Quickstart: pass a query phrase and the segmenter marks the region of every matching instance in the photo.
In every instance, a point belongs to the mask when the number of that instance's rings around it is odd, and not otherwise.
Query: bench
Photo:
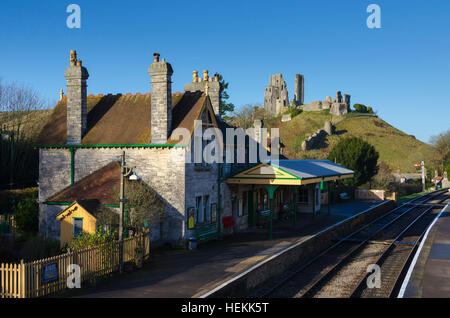
[[[195,230],[196,236],[199,241],[204,240],[208,240],[216,237],[217,235],[217,226],[214,222],[214,224],[210,224],[198,227]]]

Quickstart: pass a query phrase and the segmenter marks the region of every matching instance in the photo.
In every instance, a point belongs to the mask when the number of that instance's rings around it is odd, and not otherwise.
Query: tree
[[[395,178],[392,174],[392,170],[391,169],[386,162],[382,161],[381,160],[377,168],[377,174],[373,176],[373,177],[370,181],[370,188],[381,189],[392,191],[394,191],[395,182]]]
[[[39,212],[38,205],[35,198],[31,197],[28,197],[18,202],[17,206],[13,208],[14,214],[14,221],[16,229],[23,234],[32,235],[36,234],[38,230],[39,224]]]
[[[356,112],[363,113],[368,113],[372,114],[374,113],[372,107],[369,107],[363,104],[354,104],[354,106],[353,106]]]
[[[17,186],[35,185],[35,181],[38,177],[38,151],[32,148],[32,144],[39,133],[45,118],[41,118],[42,113],[39,114],[35,111],[43,109],[44,102],[36,91],[32,88],[14,83],[5,83],[0,80],[0,187],[6,188],[7,187]]]
[[[228,119],[229,118],[225,115],[228,113],[232,113],[234,111],[235,107],[233,103],[227,102],[229,98],[228,92],[227,91],[229,83],[224,80],[222,75],[218,73],[220,88],[219,92],[220,96],[221,115],[224,120]]]
[[[246,129],[253,126],[253,125],[255,118],[255,110],[253,105],[249,104],[247,104],[240,108],[238,112],[233,112],[232,117],[229,118],[229,120],[234,126],[239,127],[245,130]]]
[[[148,225],[153,224],[161,224],[163,220],[163,216],[165,211],[164,207],[164,203],[162,200],[150,186],[141,181],[133,181],[125,180],[125,191],[128,201],[127,206],[128,212],[128,227],[133,229],[136,232],[143,228],[146,223]]]
[[[355,172],[354,178],[343,180],[343,185],[350,186],[356,187],[369,181],[376,173],[377,163],[379,156],[378,152],[376,151],[374,147],[362,139],[354,137],[348,137],[340,140],[329,154],[328,159],[337,163]]]
[[[227,118],[227,122],[236,127],[239,127],[245,130],[245,129],[249,128],[254,126],[254,120],[258,119],[263,121],[266,125],[268,119],[271,118],[267,114],[264,108],[260,105],[246,104],[238,109],[238,110],[233,112],[231,117]]]
[[[447,131],[431,137],[430,139],[430,143],[434,146],[437,152],[440,169],[444,170],[445,166],[450,163],[450,129]]]

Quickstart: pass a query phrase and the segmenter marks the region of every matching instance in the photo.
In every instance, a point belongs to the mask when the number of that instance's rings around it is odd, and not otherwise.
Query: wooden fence
[[[68,266],[72,264],[78,265],[80,269],[80,280],[81,284],[95,282],[97,278],[105,277],[119,270],[119,252],[120,244],[123,244],[123,259],[124,263],[133,262],[137,267],[141,267],[144,261],[148,260],[150,251],[150,233],[148,232],[133,237],[111,243],[106,243],[92,248],[80,250],[48,258],[26,263],[22,262],[19,264],[7,264],[1,263],[0,268],[0,276],[1,288],[0,298],[31,298],[45,296],[68,288],[68,279],[72,272],[68,272]]]

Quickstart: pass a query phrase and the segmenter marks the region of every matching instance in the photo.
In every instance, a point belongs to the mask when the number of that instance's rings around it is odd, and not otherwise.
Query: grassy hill
[[[333,147],[341,138],[353,136],[362,138],[374,146],[381,156],[379,160],[385,161],[394,172],[400,167],[401,172],[416,172],[413,164],[423,160],[430,161],[434,148],[397,129],[381,119],[373,116],[359,116],[352,113],[345,116],[331,116],[328,110],[319,112],[304,112],[296,116],[289,122],[281,122],[281,116],[264,122],[266,128],[279,127],[281,139],[285,145],[284,155],[292,159],[301,159],[314,158],[321,159],[326,158]],[[319,129],[323,128],[326,121],[332,121],[336,127],[336,135],[328,136],[319,149],[305,151],[301,151],[301,143]],[[20,122],[26,122],[23,128],[27,130],[27,134],[36,135],[40,130],[47,120],[52,110],[42,110],[23,114],[20,118]],[[0,123],[7,125],[11,123],[4,113],[0,113]]]
[[[327,110],[320,112],[304,112],[293,118],[291,121],[283,123],[279,120],[274,121],[271,126],[280,128],[280,135],[281,139],[285,145],[284,153],[287,157],[292,159],[311,158],[326,158],[333,147],[341,138],[353,136],[361,138],[373,145],[379,153],[380,157],[379,161],[385,161],[395,173],[400,166],[401,172],[416,172],[413,164],[425,159],[425,163],[431,159],[434,148],[397,129],[381,119],[374,116],[356,116],[353,114],[349,114],[343,118],[336,116],[331,116]],[[332,136],[328,136],[319,149],[304,151],[301,150],[301,144],[306,138],[319,129],[323,128],[324,124],[328,119],[336,123],[336,134]]]

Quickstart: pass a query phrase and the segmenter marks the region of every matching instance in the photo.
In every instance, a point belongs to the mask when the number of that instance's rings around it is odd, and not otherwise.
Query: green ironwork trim
[[[218,163],[218,167],[217,184],[218,188],[216,213],[217,235],[217,236],[220,240],[221,237],[221,193],[222,171],[223,167],[222,163]]]
[[[72,202],[73,203],[65,202],[61,202],[45,201],[47,202],[43,202],[43,204],[50,205],[70,205],[74,203]]]
[[[74,184],[74,169],[75,163],[74,159],[75,155],[75,150],[74,148],[70,148],[71,163],[70,164],[70,171],[71,185]]]
[[[190,145],[180,144],[173,145],[169,144],[144,144],[146,145],[140,144],[107,144],[101,145],[102,144],[98,145],[34,145],[33,148],[53,148],[60,149],[83,148],[186,148]]]
[[[274,164],[270,163],[270,165],[290,175],[297,179],[302,180],[302,178],[295,175],[281,168],[281,167]],[[276,178],[279,179],[284,179],[282,178]]]
[[[42,203],[48,205],[55,205],[68,206],[73,204],[73,201],[72,203],[66,202],[58,202],[50,201],[46,201]],[[113,207],[117,208],[120,207],[119,204],[104,204],[105,207]]]

